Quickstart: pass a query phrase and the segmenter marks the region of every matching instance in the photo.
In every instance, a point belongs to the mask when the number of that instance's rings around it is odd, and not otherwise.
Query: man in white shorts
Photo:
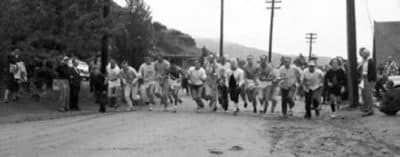
[[[119,77],[120,72],[121,70],[118,65],[117,65],[115,60],[112,59],[108,65],[106,69],[107,69],[107,73],[108,91],[108,98],[110,107],[117,107],[117,98],[119,97],[119,93],[121,89],[121,81]]]
[[[152,63],[152,61],[151,57],[147,56],[146,58],[145,56],[145,63],[144,63],[140,66],[139,71],[141,78],[143,81],[142,86],[141,84],[140,89],[141,97],[144,103],[149,106],[149,111],[152,111],[152,105],[156,104],[155,103],[154,98],[155,83],[156,85],[155,78],[156,77],[155,74],[156,74],[155,69],[154,63]]]
[[[247,63],[244,67],[243,69],[245,73],[245,83],[244,92],[246,93],[248,101],[253,104],[253,112],[256,113],[257,113],[257,95],[258,91],[257,90],[258,82],[257,78],[259,70],[259,66],[254,63],[254,57],[251,55],[250,54],[247,58]]]
[[[263,108],[264,109],[260,112],[265,114],[267,112],[269,105],[270,100],[272,103],[271,112],[274,112],[277,103],[278,85],[279,84],[278,77],[278,73],[277,69],[274,69],[272,65],[268,62],[268,57],[266,56],[262,56],[260,60],[260,67],[258,79],[259,79],[260,97],[261,97],[260,102],[262,104]]]

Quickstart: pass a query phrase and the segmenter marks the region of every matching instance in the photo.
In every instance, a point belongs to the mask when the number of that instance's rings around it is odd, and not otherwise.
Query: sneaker
[[[234,116],[235,116],[239,113],[239,109],[237,109],[233,112]]]
[[[330,115],[330,117],[331,119],[335,119],[336,118],[336,114],[334,113]]]
[[[315,111],[317,117],[320,116],[320,111],[321,110],[317,109]]]
[[[293,116],[293,111],[290,109],[288,113],[289,116]]]
[[[177,113],[177,106],[174,106],[172,110],[170,110],[174,113]]]

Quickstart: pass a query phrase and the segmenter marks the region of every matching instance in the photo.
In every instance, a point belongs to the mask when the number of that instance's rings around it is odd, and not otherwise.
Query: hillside
[[[241,58],[245,58],[250,54],[254,56],[258,57],[262,55],[268,55],[268,52],[266,51],[255,48],[249,47],[234,43],[230,42],[225,42],[224,47],[224,51],[227,56],[231,58],[235,58],[237,57]],[[202,47],[204,46],[213,52],[219,52],[219,42],[218,40],[202,38],[197,38],[196,41],[198,47]],[[272,60],[274,65],[278,65],[282,56],[287,56],[277,53],[273,53],[273,57]],[[319,57],[319,64],[325,64],[329,63],[330,58],[328,57]],[[292,55],[294,56],[289,56],[294,58],[298,56],[296,55]]]

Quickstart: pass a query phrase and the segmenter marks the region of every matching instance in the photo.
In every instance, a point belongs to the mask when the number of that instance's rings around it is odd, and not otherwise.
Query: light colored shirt
[[[368,73],[368,60],[364,60],[362,63],[362,73],[363,75],[367,75]]]
[[[235,80],[239,87],[241,87],[245,82],[245,73],[242,69],[238,68],[237,69],[233,71],[231,68],[227,73],[226,82],[227,83],[229,83],[229,78],[233,75],[235,79]]]
[[[292,88],[290,87],[296,86],[297,82],[300,80],[301,76],[301,70],[293,65],[288,68],[287,68],[284,66],[283,65],[280,69],[280,78],[282,78],[282,80],[280,84],[280,87],[285,89]]]
[[[154,63],[149,64],[149,65],[145,63],[140,66],[139,71],[140,75],[144,82],[150,82],[155,80],[156,76],[155,66]]]
[[[230,63],[227,62],[223,65],[220,63],[217,64],[217,74],[218,78],[222,78],[226,76],[226,73],[230,70],[231,66]],[[225,77],[224,79],[226,79]]]
[[[316,67],[314,72],[310,72],[309,68],[307,68],[303,71],[301,79],[304,87],[306,91],[310,90],[314,90],[313,91],[321,87],[322,87],[323,83],[324,74],[323,73],[320,69],[317,68]]]
[[[194,67],[190,67],[188,71],[189,75],[189,83],[192,85],[203,85],[205,80],[207,77],[205,70],[202,68],[197,69]]]
[[[161,61],[163,62],[156,61],[154,66],[155,66],[156,78],[160,79],[162,78],[166,78],[164,79],[168,78],[168,74],[170,66],[170,63],[166,60]]]
[[[133,67],[130,66],[126,69],[128,70],[121,70],[120,74],[120,78],[122,79],[123,84],[128,85],[132,85],[136,84],[139,76],[137,72]]]
[[[119,87],[121,86],[121,82],[119,78],[119,73],[120,75],[121,70],[117,65],[113,68],[111,68],[111,64],[108,64],[106,69],[107,71],[107,75],[108,85],[110,88],[115,87]]]

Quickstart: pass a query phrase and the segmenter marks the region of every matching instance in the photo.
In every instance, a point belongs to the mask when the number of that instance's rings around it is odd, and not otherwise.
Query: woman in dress
[[[330,103],[332,112],[331,118],[335,118],[336,116],[336,112],[340,102],[341,104],[341,96],[344,91],[345,93],[346,79],[346,75],[344,71],[341,67],[341,63],[339,59],[337,58],[333,58],[330,63],[331,67],[327,72],[325,76],[325,82],[327,87],[327,91],[329,95],[330,99]]]

